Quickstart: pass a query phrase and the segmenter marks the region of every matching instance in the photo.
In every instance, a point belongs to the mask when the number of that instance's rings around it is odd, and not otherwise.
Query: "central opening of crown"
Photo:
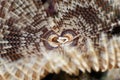
[[[68,38],[66,37],[58,37],[57,41],[62,44],[66,43],[67,41],[68,43]]]
[[[44,34],[42,39],[43,41],[44,46],[48,49],[50,50],[60,47],[60,46],[65,44],[66,45],[73,46],[77,45],[78,41],[79,38],[76,36],[77,34],[74,30],[68,29],[67,30],[63,30],[60,34],[55,33],[54,31],[49,31]]]

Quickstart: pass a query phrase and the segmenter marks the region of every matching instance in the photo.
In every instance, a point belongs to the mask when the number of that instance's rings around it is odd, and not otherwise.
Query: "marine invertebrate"
[[[83,0],[62,0],[58,1],[56,0],[52,0],[55,2],[47,2],[52,3],[53,11],[49,11],[49,7],[45,5],[41,0],[1,0],[0,3],[0,46],[0,76],[1,80],[38,80],[45,76],[48,73],[53,73],[53,72],[57,73],[62,70],[69,74],[78,74],[80,69],[83,72],[88,71],[89,73],[92,69],[96,71],[105,71],[112,68],[120,67],[119,59],[120,57],[120,37],[112,36],[113,30],[117,26],[119,27],[120,23],[119,19],[116,18],[115,13],[114,7],[109,4],[109,1],[105,0],[87,0],[89,1]]]

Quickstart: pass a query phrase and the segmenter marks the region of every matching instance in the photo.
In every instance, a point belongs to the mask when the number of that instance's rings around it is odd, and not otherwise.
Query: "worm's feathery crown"
[[[42,0],[1,0],[0,3],[0,57],[1,55],[0,62],[0,76],[1,80],[32,80],[30,79],[38,80],[45,76],[48,73],[53,73],[53,72],[57,73],[62,70],[69,74],[77,74],[80,70],[83,72],[87,71],[90,72],[92,68],[96,71],[105,71],[112,68],[120,67],[119,58],[120,54],[120,38],[115,36],[114,38],[112,35],[113,31],[112,31],[115,27],[120,25],[120,22],[117,16],[119,15],[119,4],[116,9],[116,6],[112,6],[109,1],[105,0],[55,0],[47,2],[42,3]]]

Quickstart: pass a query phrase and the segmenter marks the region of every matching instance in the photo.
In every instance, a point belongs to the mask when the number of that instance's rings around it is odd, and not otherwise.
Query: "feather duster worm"
[[[91,72],[91,70],[100,71],[105,71],[114,68],[120,68],[120,37],[116,36],[114,32],[115,27],[120,27],[120,22],[116,15],[119,11],[118,7],[114,7],[111,5],[109,0],[71,0],[51,0],[46,3],[47,0],[45,2],[40,0],[1,0],[0,3],[0,80],[39,80],[46,76],[47,74],[52,73],[58,73],[62,70],[69,74],[78,74],[79,70],[83,72]]]

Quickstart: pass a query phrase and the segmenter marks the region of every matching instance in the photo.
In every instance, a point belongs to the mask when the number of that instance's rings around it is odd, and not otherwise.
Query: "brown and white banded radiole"
[[[120,8],[119,3],[116,7],[111,4],[109,0],[48,0],[47,3],[42,0],[0,0],[0,80],[39,80],[46,76],[47,74],[52,73],[59,73],[60,70],[64,71],[69,74],[78,74],[79,70],[83,72],[91,72],[91,70],[100,71],[105,71],[114,68],[120,68],[120,38],[114,31],[117,26],[118,30],[120,26],[120,21],[117,16],[120,14]],[[119,35],[119,30],[118,33]]]

